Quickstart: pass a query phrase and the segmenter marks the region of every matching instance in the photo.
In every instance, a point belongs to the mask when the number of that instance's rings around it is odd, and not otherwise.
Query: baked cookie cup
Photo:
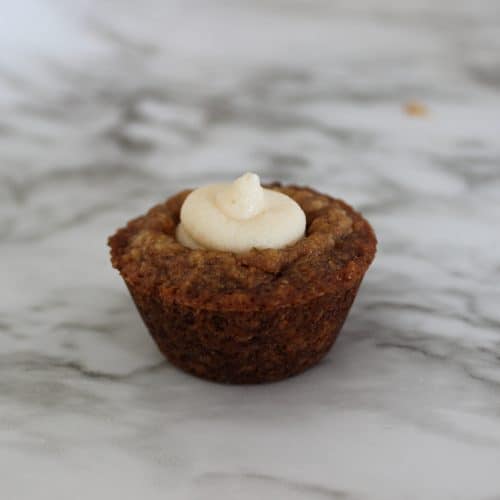
[[[131,221],[109,238],[113,266],[119,270],[142,317],[157,345],[172,364],[194,375],[219,382],[244,384],[276,381],[304,371],[319,361],[332,346],[345,320],[364,275],[375,255],[376,238],[370,224],[346,203],[305,187],[272,185],[266,187],[286,194],[298,203],[306,215],[306,235],[296,243],[280,249],[255,249],[242,253],[188,248],[180,244],[175,236],[183,203],[190,191],[184,191],[154,207],[145,215]]]

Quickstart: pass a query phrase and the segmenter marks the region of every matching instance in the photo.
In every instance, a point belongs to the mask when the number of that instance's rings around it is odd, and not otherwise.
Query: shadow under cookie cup
[[[365,273],[375,255],[376,239],[372,229],[365,219],[345,203],[307,188],[274,184],[269,187],[285,193],[299,203],[307,218],[306,236],[298,242],[283,249],[252,250],[243,254],[204,250],[192,250],[182,246],[174,239],[182,203],[189,191],[182,192],[150,210],[146,215],[132,221],[109,239],[113,266],[119,270],[144,321],[159,348],[174,365],[199,377],[224,383],[258,383],[276,381],[301,372],[317,363],[332,346],[346,318]]]

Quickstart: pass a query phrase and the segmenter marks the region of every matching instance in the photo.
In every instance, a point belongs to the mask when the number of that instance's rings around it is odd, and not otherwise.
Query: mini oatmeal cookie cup
[[[375,256],[376,240],[373,230],[365,219],[344,202],[307,188],[274,184],[266,187],[282,192],[294,199],[305,212],[307,220],[306,236],[294,244],[282,249],[253,250],[240,254],[212,250],[190,249],[179,244],[174,237],[182,204],[190,191],[184,191],[154,207],[145,215],[131,221],[110,238],[112,264],[120,272],[143,319],[159,348],[172,364],[190,373],[203,378],[225,383],[258,383],[276,381],[304,371],[319,361],[332,346],[342,326],[366,271]]]

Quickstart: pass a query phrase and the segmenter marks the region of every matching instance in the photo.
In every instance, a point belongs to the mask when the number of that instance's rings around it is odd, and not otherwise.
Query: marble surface
[[[493,500],[500,498],[500,13],[497,1],[287,1],[280,0],[92,1],[27,0],[3,4],[0,25],[0,466],[1,499],[273,499],[411,500],[456,499]],[[118,226],[181,188],[229,178],[249,168],[269,180],[307,184],[351,202],[371,220],[380,240],[379,251],[335,348],[317,368],[283,383],[235,388],[204,382],[177,371],[159,356],[108,257],[106,239]],[[424,116],[411,116],[403,106],[414,99],[427,107]]]

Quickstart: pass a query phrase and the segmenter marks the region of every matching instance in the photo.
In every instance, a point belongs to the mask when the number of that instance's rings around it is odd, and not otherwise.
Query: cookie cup
[[[154,207],[145,215],[130,222],[109,239],[113,267],[119,270],[148,329],[159,348],[172,364],[183,370],[199,377],[220,382],[243,384],[277,381],[301,372],[317,363],[333,345],[348,314],[364,275],[375,255],[376,239],[372,228],[362,216],[342,201],[303,187],[274,184],[267,187],[284,193],[293,198],[305,212],[307,220],[306,236],[296,243],[282,249],[252,250],[243,254],[206,250],[192,250],[181,245],[174,239],[181,206],[189,191],[185,191]]]

